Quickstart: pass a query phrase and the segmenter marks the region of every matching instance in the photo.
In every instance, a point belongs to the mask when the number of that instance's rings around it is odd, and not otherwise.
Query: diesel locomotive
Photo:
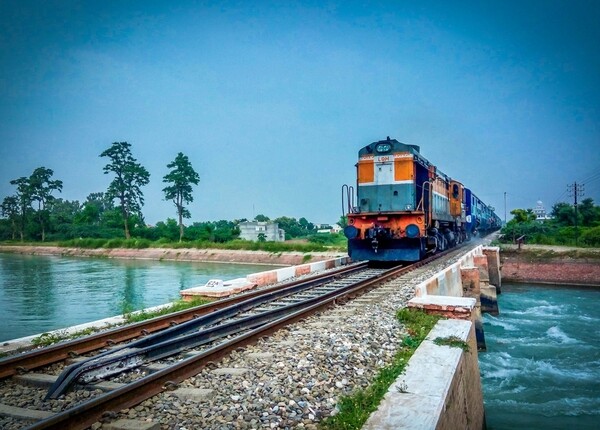
[[[389,138],[372,143],[359,150],[357,167],[356,201],[353,186],[343,185],[342,205],[349,224],[343,229],[348,241],[348,253],[353,260],[386,261],[419,261],[427,255],[450,248],[478,234],[486,234],[501,227],[501,221],[492,208],[483,203],[474,193],[460,182],[447,176],[420,154],[419,146],[402,143]]]

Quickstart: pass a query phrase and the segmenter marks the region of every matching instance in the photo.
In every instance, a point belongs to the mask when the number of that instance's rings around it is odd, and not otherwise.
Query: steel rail
[[[106,414],[110,414],[125,408],[130,408],[196,374],[210,363],[218,360],[231,351],[254,342],[263,337],[276,331],[282,327],[305,318],[332,305],[363,293],[379,283],[387,281],[404,274],[443,255],[438,253],[438,256],[401,268],[391,269],[373,278],[361,281],[342,291],[320,300],[304,308],[258,327],[182,361],[144,377],[134,382],[102,395],[29,426],[25,430],[57,429],[82,429],[90,426],[102,418]]]
[[[162,330],[188,321],[198,316],[208,314],[226,307],[260,295],[271,293],[280,289],[306,282],[322,280],[326,283],[328,279],[363,269],[368,265],[365,261],[333,271],[296,280],[280,285],[247,292],[234,297],[223,299],[196,307],[153,318],[149,320],[122,326],[80,338],[0,359],[0,380],[18,373],[31,370],[76,356]]]
[[[254,328],[311,303],[341,292],[355,284],[358,280],[346,285],[332,286],[338,281],[336,279],[324,284],[320,281],[308,281],[238,303],[163,331],[157,334],[141,339],[67,367],[63,371],[49,390],[46,399],[56,398],[65,391],[77,380],[88,382],[138,367],[149,361],[154,361],[180,352],[184,349],[193,348],[239,332],[247,328]],[[261,305],[275,303],[283,298],[294,297],[302,292],[313,292],[312,297],[304,298],[272,308],[266,309],[241,318],[238,316],[245,311],[259,309]],[[378,277],[381,273],[370,274],[367,279]],[[331,286],[324,291],[315,291],[324,286]],[[359,271],[344,279],[348,280]]]

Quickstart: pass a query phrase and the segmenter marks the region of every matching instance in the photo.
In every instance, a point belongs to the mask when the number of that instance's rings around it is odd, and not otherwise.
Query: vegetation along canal
[[[500,315],[496,317],[486,314],[483,320],[488,351],[479,355],[488,430],[510,429],[596,429],[600,418],[600,312],[598,308],[600,293],[599,289],[518,284],[504,284],[502,294],[498,296]]]
[[[100,259],[47,256],[26,256],[0,253],[0,312],[2,319],[0,326],[0,341],[8,340],[92,321],[169,302],[178,299],[180,290],[206,283],[210,279],[234,279],[251,273],[270,270],[272,266],[243,264],[170,262],[160,261]]]

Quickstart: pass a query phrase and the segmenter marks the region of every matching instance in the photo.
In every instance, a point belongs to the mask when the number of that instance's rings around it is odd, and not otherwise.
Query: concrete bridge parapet
[[[497,306],[494,282],[499,282],[500,278],[499,249],[478,246],[463,256],[456,262],[418,285],[415,290],[415,297],[408,302],[409,307],[444,316],[450,319],[440,321],[410,359],[406,372],[398,378],[390,388],[376,412],[372,414],[363,429],[426,428],[431,429],[449,429],[460,428],[478,430],[485,427],[485,418],[477,355],[477,350],[486,350],[481,312]],[[470,348],[463,349],[437,345],[434,341],[442,332],[466,341]]]
[[[499,247],[484,247],[480,245],[474,248],[463,256],[456,262],[418,285],[415,290],[415,298],[409,302],[409,307],[423,307],[428,301],[437,303],[445,297],[449,299],[457,297],[470,297],[475,299],[475,305],[472,313],[478,349],[485,350],[485,339],[483,329],[482,312],[487,312],[498,315],[496,288],[490,281],[500,282]],[[457,314],[456,318],[460,318]]]
[[[450,319],[439,321],[411,358],[405,371],[390,387],[378,408],[365,423],[362,430],[403,429],[458,429],[479,430],[485,427],[485,417],[473,325],[471,321]],[[464,348],[447,346],[436,341],[450,338],[462,340],[468,346]],[[457,306],[463,310],[474,304],[474,299],[464,298],[453,298]]]

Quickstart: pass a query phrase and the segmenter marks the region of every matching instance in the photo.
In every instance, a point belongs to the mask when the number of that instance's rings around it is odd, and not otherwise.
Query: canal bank
[[[536,245],[502,245],[500,254],[503,280],[507,282],[522,283],[552,284],[600,287],[600,249],[594,248],[579,248]]]
[[[277,252],[211,249],[181,248],[148,248],[140,249],[118,248],[96,248],[96,249],[49,246],[13,245],[0,245],[0,253],[8,253],[24,255],[50,255],[72,257],[88,257],[120,259],[192,262],[230,263],[241,264],[262,264],[274,266],[288,266],[321,261],[344,256],[343,252],[312,252],[308,253],[296,252]]]

